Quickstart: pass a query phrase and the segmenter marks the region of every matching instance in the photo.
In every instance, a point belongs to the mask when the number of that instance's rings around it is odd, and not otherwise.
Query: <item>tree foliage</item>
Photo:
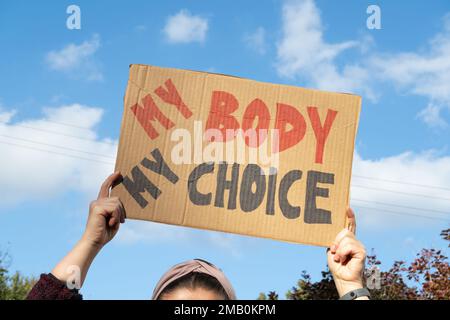
[[[395,261],[391,267],[387,270],[378,272],[377,279],[371,273],[366,275],[366,284],[370,289],[372,299],[381,300],[422,300],[429,299],[450,300],[450,269],[448,261],[448,257],[443,254],[441,250],[431,249],[422,249],[410,263],[403,261]],[[311,276],[305,271],[303,271],[297,285],[291,288],[286,294],[286,298],[290,300],[305,300],[312,299],[321,300],[338,299],[338,295],[330,272],[327,268],[322,274],[321,279],[316,282],[312,281]],[[377,258],[376,254],[372,252],[367,258],[367,270],[371,271],[375,270],[379,270],[381,263]],[[278,300],[278,295],[275,291],[271,291],[267,294],[261,292],[258,299],[263,300]],[[441,236],[445,241],[450,242],[450,229],[446,229],[441,232]],[[380,285],[374,286],[376,281]]]
[[[0,300],[21,300],[25,298],[32,287],[36,281],[34,278],[29,278],[22,276],[18,271],[12,274],[8,271],[9,263],[9,258],[8,254],[2,254],[0,251]]]

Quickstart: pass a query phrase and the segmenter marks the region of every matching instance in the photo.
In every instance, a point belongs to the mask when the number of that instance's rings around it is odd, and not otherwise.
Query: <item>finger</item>
[[[122,203],[122,201],[121,203],[119,199],[120,204],[119,202],[119,207],[121,214],[121,223],[124,223],[126,218],[126,214],[125,209]]]
[[[124,223],[126,218],[126,213],[124,207],[122,203],[118,197],[112,197],[108,198],[105,198],[98,201],[100,202],[108,205],[112,205],[119,210],[119,215],[121,224],[122,223]]]
[[[112,228],[113,230],[114,231],[118,230],[120,226],[120,223],[116,223]]]
[[[347,236],[343,238],[342,238],[338,244],[336,251],[340,248],[338,247],[342,247],[350,243],[353,243],[357,241],[353,238]]]
[[[100,202],[96,204],[94,209],[100,214],[107,215],[109,215],[116,209],[117,205],[116,203],[108,202]]]
[[[335,260],[334,259],[335,254],[333,254],[329,249],[327,252],[327,260],[330,265],[330,262]]]
[[[99,200],[92,202],[90,208],[91,212],[94,214],[102,215],[106,217],[109,216],[112,211],[114,211],[115,205],[112,203],[105,202],[100,200]]]
[[[115,226],[117,222],[118,221],[114,218],[116,217],[111,217],[108,222],[109,227],[111,227],[111,228]]]
[[[331,254],[335,254],[341,240],[346,237],[354,237],[356,230],[356,220],[355,215],[352,209],[348,208],[346,212],[347,214],[347,224],[346,228],[341,231],[336,237],[334,241],[330,247]]]
[[[341,262],[345,261],[347,257],[349,247],[351,249],[350,252],[354,252],[358,251],[359,246],[359,242],[354,238],[346,237],[344,237],[339,244],[337,250],[336,249],[336,254]]]
[[[351,232],[346,228],[345,228],[339,232],[335,239],[330,247],[330,251],[334,254],[339,246],[340,243],[345,237],[354,238],[354,234]]]
[[[341,246],[339,247],[336,253],[339,257],[341,262],[345,262],[346,260],[350,258],[354,258],[363,260],[365,257],[365,248],[359,241],[350,239]]]
[[[349,237],[344,237],[344,238],[340,240],[340,241],[336,247],[335,254],[335,256],[339,257],[339,253],[342,247],[343,248],[344,248],[350,245],[355,242],[355,240]]]
[[[351,244],[345,244],[347,245],[340,246],[337,251],[334,257],[334,260],[337,262],[343,263],[349,259],[352,255],[354,248]]]
[[[115,180],[121,176],[120,172],[118,171],[107,177],[106,179],[101,186],[98,196],[98,199],[102,198],[106,198],[109,197],[109,190],[113,184]]]
[[[118,221],[119,223],[123,223],[125,222],[123,208],[120,202],[119,201],[116,205],[116,209],[115,209],[117,212],[118,217]]]
[[[114,210],[111,213],[111,218],[109,219],[109,223],[108,223],[110,227],[114,227],[116,224],[120,224],[121,219],[120,214],[120,210],[118,206],[114,206]]]
[[[340,261],[339,251],[340,253],[342,249],[343,248],[345,247],[353,240],[349,237],[343,237],[336,246],[336,248],[334,252],[334,259],[336,262]]]
[[[337,244],[334,244],[334,243],[329,247],[327,253],[328,251],[331,252],[333,254],[335,254],[337,249]]]
[[[109,198],[104,198],[97,200],[98,202],[108,204],[112,204],[117,205],[121,202],[120,201],[118,197],[107,197]]]
[[[100,215],[104,217],[106,220],[107,225],[111,227],[121,221],[121,216],[119,206],[117,203],[100,203],[102,204],[98,204],[94,207],[95,213]]]
[[[356,218],[354,212],[351,208],[348,208],[346,214],[347,212],[347,229],[354,234],[356,234]]]

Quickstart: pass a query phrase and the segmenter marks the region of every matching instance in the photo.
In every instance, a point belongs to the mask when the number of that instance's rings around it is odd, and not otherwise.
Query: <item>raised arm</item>
[[[337,235],[335,240],[327,252],[327,257],[329,269],[333,275],[334,280],[338,293],[341,298],[350,292],[362,294],[359,289],[364,289],[364,284],[363,280],[365,264],[366,252],[362,243],[357,240],[355,236],[356,226],[356,220],[352,209],[347,209],[348,225]],[[365,295],[355,299],[360,300],[366,300],[370,298]]]
[[[29,294],[29,298],[46,299],[63,298],[67,296],[71,297],[70,292],[76,292],[83,284],[91,264],[96,256],[106,243],[108,243],[117,233],[121,223],[125,223],[125,211],[122,204],[118,198],[109,196],[110,189],[116,180],[120,179],[120,173],[116,172],[108,177],[101,186],[97,200],[91,202],[89,209],[89,214],[85,230],[81,238],[69,253],[55,266],[50,275],[43,275],[40,280],[35,286]]]

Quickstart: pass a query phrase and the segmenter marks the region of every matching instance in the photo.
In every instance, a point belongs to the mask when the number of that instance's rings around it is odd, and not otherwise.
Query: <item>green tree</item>
[[[15,272],[12,276],[8,270],[9,262],[9,255],[5,253],[0,253],[0,300],[20,300],[25,299],[28,293],[36,281],[34,278],[30,278],[22,276],[19,272]]]

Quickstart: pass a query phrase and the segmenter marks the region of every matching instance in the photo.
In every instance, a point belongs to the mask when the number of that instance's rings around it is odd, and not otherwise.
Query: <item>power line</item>
[[[354,206],[361,209],[376,210],[380,214],[394,214],[398,215],[411,216],[433,220],[441,220],[445,221],[450,222],[450,220],[440,217],[432,216],[428,216],[410,213],[377,208],[358,205]],[[8,142],[0,141],[0,143],[12,146],[39,151],[62,156],[67,157],[105,164],[114,165],[114,163],[110,162],[103,161],[71,155],[64,153],[56,152],[28,146],[24,146]],[[410,207],[398,205],[393,204],[379,203],[380,204],[392,206],[403,207],[411,209],[419,210],[419,208]],[[364,201],[370,203],[376,203],[378,202],[356,199],[352,200],[359,201]],[[438,211],[436,210],[427,210],[430,211]],[[382,191],[387,191],[386,189]]]
[[[11,139],[21,140],[27,142],[38,144],[70,151],[79,152],[110,159],[114,159],[113,157],[105,156],[102,154],[64,147],[59,145],[54,145],[35,141],[21,138],[13,137],[5,135],[0,135],[1,136]],[[356,185],[352,184],[352,187],[361,188],[378,191],[395,193],[410,196],[414,196],[426,198],[443,200],[450,201],[450,198],[446,198],[406,192],[391,190],[380,188],[371,187]],[[110,164],[114,163],[104,161],[100,161],[90,158],[86,158],[65,154],[67,153],[54,152],[47,150],[19,145],[12,143],[3,142],[1,143],[23,148],[27,148],[39,151],[75,158],[91,161],[105,163]],[[380,204],[394,206],[417,210],[423,210],[418,208],[417,208],[385,203],[377,203]],[[31,128],[37,130],[73,137],[75,136],[66,135],[42,129],[34,128],[24,126],[27,128]],[[94,141],[98,143],[105,143],[107,142],[95,141],[97,140],[75,137],[79,139]],[[436,210],[427,210],[430,211],[438,211]],[[365,200],[358,200],[361,201],[367,201]],[[440,186],[435,188],[441,188]],[[371,179],[373,178],[365,177]],[[443,213],[442,211],[439,213]]]
[[[401,181],[386,179],[371,177],[361,175],[357,175],[353,174],[352,177],[369,180],[382,181],[390,183],[405,185],[409,185],[426,188],[445,190],[450,191],[450,187],[436,186],[411,182]],[[100,141],[93,139],[82,137],[66,134],[60,132],[43,129],[19,124],[13,124],[16,126],[29,129],[48,133],[77,139],[110,145],[114,145],[117,143],[105,141]],[[45,120],[43,121],[70,127],[87,130],[91,130],[90,128],[56,121],[50,120]],[[446,198],[442,199],[443,198],[436,198],[443,200],[450,200]],[[0,125],[7,125],[0,122]],[[78,152],[83,152],[82,150]]]
[[[402,215],[411,216],[429,219],[432,220],[441,220],[445,221],[450,222],[450,220],[448,219],[437,217],[432,217],[423,215],[413,214],[402,212],[389,210],[376,208],[370,207],[368,207],[357,205],[355,207],[363,209],[367,209],[374,210],[378,211],[379,214],[389,214],[389,213],[393,214]]]
[[[393,180],[377,178],[364,176],[356,175],[352,175],[352,176],[357,178],[371,180],[382,181],[392,183],[405,185],[409,185],[427,188],[437,189],[446,190],[450,191],[450,189],[449,187],[437,186],[428,185],[415,183],[409,182],[404,182]]]
[[[421,197],[425,198],[436,199],[441,200],[450,201],[450,198],[439,197],[426,195],[419,194],[415,193],[411,193],[398,191],[385,189],[379,188],[370,187],[357,185],[352,184],[351,187],[361,188],[378,191],[395,193],[400,194],[411,196]]]
[[[0,134],[0,137],[5,137],[11,139],[27,142],[42,145],[65,150],[83,153],[101,157],[111,159],[115,159],[114,157],[106,156],[102,154],[85,151],[71,148],[65,147],[58,145],[49,144],[26,139],[22,138],[14,137]]]
[[[450,187],[436,186],[431,185],[421,184],[410,182],[403,182],[394,180],[371,177],[359,175],[352,175],[353,177],[362,179],[380,181],[404,185],[410,185],[419,187],[435,189],[446,190],[450,191]],[[116,145],[116,143],[107,141],[100,141],[93,139],[82,137],[44,129],[18,124],[13,124],[15,126],[48,133],[68,137],[88,141],[109,145]],[[65,126],[77,128],[81,129],[90,130],[90,128],[69,124],[50,120],[45,120],[43,121],[54,123]],[[435,198],[437,199],[446,200],[450,200],[450,199],[446,198]],[[417,196],[422,196],[421,194]]]
[[[2,141],[0,141],[1,144],[3,144],[22,148],[26,149],[30,149],[42,152],[59,155],[67,157],[79,159],[89,161],[106,164],[113,165],[115,163],[98,160],[97,160],[90,158],[86,158],[73,155],[69,155],[69,154],[51,151],[33,147],[20,145],[8,142]]]
[[[72,124],[65,123],[51,120],[45,119],[44,122],[48,122],[64,126],[76,128],[86,130],[91,130],[91,128],[87,127],[80,126]]]
[[[360,199],[352,198],[351,201],[365,202],[366,203],[376,204],[401,208],[409,209],[426,212],[433,212],[446,215],[450,215],[450,212],[440,211],[441,210],[428,209],[420,208],[409,206],[401,205],[390,203],[381,202],[375,201],[364,200]]]
[[[28,126],[19,124],[14,124],[14,126],[44,132],[57,135],[73,138],[81,140],[89,141],[103,144],[110,145],[116,145],[116,143],[107,141],[97,141],[99,140],[89,138],[81,137],[73,135],[65,134],[60,132],[33,127]]]

